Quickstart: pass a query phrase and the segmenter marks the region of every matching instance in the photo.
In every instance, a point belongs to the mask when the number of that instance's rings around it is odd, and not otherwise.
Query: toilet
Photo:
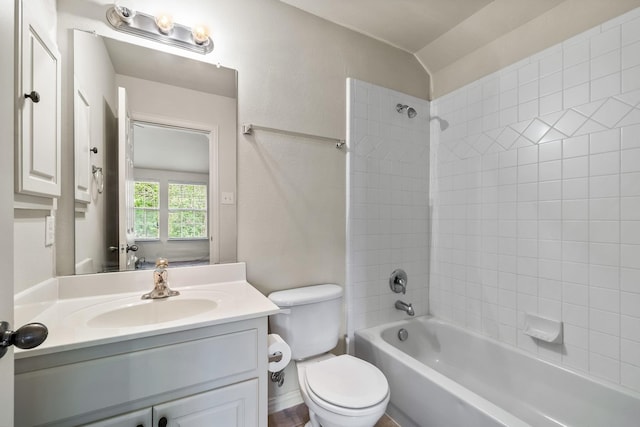
[[[285,312],[270,316],[271,333],[279,334],[291,347],[292,357],[296,364],[299,384],[303,399],[309,410],[310,420],[305,427],[371,427],[384,415],[390,396],[388,382],[382,372],[375,366],[363,360],[347,355],[335,356],[329,352],[338,344],[342,314],[342,288],[334,284],[323,284],[274,292],[268,298]]]

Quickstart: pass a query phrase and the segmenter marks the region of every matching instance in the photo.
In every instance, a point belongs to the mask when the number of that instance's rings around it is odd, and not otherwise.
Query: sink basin
[[[139,301],[115,308],[97,315],[87,320],[87,326],[95,328],[120,328],[141,326],[173,321],[201,314],[213,310],[217,307],[217,302],[210,299],[194,298],[178,298],[173,297],[165,299],[149,300]]]

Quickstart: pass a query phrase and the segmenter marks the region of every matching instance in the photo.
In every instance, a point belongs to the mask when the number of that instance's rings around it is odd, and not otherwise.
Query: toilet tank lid
[[[320,285],[315,285],[298,288],[279,291],[274,292],[268,295],[268,298],[274,303],[280,307],[287,307],[307,304],[336,299],[341,298],[343,292],[342,287],[336,284],[324,284]]]

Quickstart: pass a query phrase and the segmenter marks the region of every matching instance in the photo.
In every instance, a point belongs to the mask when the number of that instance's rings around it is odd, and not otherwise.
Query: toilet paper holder
[[[268,361],[269,363],[281,361],[283,357],[282,353],[278,351],[268,356]]]

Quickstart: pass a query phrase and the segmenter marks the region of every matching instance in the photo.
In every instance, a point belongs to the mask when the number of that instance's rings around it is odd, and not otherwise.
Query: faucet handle
[[[406,288],[408,280],[406,272],[402,269],[397,269],[392,272],[389,281],[390,289],[395,293],[399,293],[406,294]]]

